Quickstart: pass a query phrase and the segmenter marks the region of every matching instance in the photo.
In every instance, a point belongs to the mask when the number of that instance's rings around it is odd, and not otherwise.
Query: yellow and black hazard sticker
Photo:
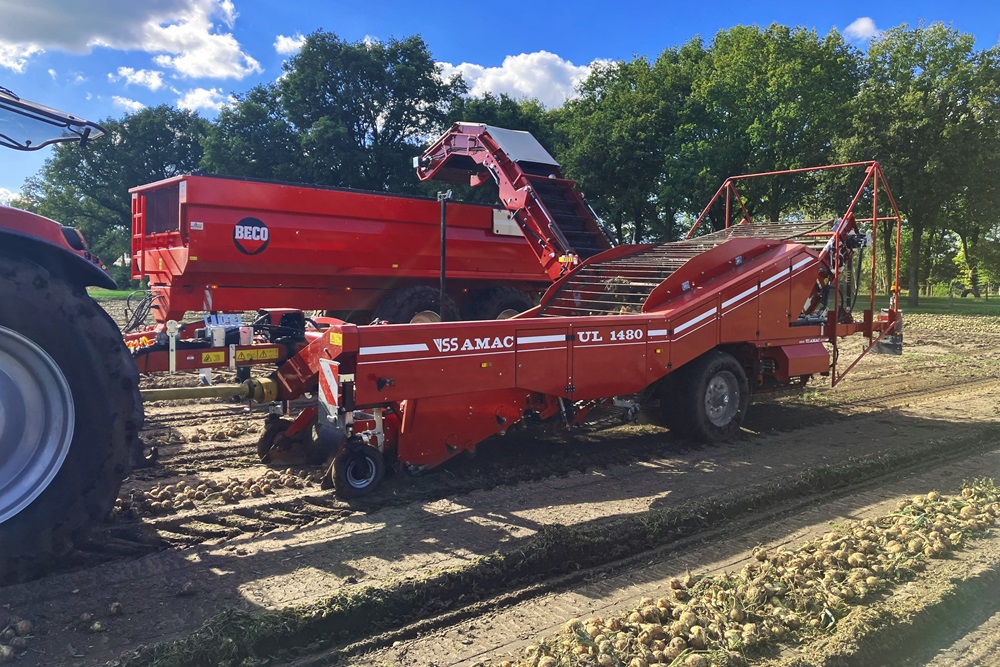
[[[238,350],[236,353],[236,362],[247,361],[255,361],[276,360],[279,356],[279,352],[278,348],[266,348],[262,349]]]
[[[343,337],[342,333],[338,332],[331,332],[329,336],[330,344],[343,347]]]
[[[225,351],[214,351],[212,352],[206,352],[202,353],[202,358],[201,362],[203,365],[212,364],[225,363]]]

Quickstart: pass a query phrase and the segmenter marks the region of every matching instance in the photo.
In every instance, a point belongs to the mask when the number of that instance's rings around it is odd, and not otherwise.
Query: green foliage
[[[255,86],[246,94],[238,96],[236,104],[223,108],[204,140],[203,171],[232,176],[300,181],[303,168],[300,158],[299,138],[286,116],[276,86]]]
[[[956,204],[963,190],[969,185],[970,158],[979,153],[980,118],[997,113],[986,89],[987,82],[995,76],[995,67],[974,50],[974,37],[939,23],[913,28],[903,25],[886,31],[870,44],[865,65],[865,79],[852,103],[853,129],[841,141],[841,154],[847,159],[878,159],[888,167],[897,200],[911,228],[908,263],[910,304],[916,306],[921,283],[930,277],[934,261],[922,250],[926,231],[931,239],[945,228],[945,211]]]
[[[659,82],[653,77],[651,64],[641,57],[632,61],[595,66],[590,75],[580,86],[580,97],[569,102],[558,116],[558,128],[564,139],[559,155],[568,173],[577,180],[582,191],[586,193],[614,231],[619,242],[641,242],[659,234],[659,218],[654,193],[660,180],[667,137],[663,133],[666,128],[657,112],[661,104]]]
[[[345,42],[332,33],[319,31],[308,36],[300,51],[285,66],[285,73],[277,86],[287,120],[298,134],[303,178],[314,183],[399,192],[414,192],[417,186],[408,159],[417,154],[425,138],[439,133],[443,128],[449,106],[466,90],[461,79],[442,80],[427,46],[419,36],[383,42]]]
[[[815,31],[773,24],[765,29],[754,26],[739,26],[719,32],[708,49],[692,88],[688,122],[681,130],[680,149],[672,173],[684,183],[692,199],[686,203],[692,212],[709,201],[712,194],[726,176],[798,168],[831,163],[833,155],[832,138],[841,135],[850,122],[845,101],[852,99],[858,86],[859,56],[855,49],[846,45],[836,30],[821,39]],[[741,189],[748,200],[749,213],[758,219],[777,220],[783,215],[801,208],[805,196],[816,188],[805,178],[776,178],[749,182]]]

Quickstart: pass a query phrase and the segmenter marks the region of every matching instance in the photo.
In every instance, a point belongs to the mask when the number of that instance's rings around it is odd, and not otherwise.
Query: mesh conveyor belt
[[[689,240],[660,244],[634,255],[583,266],[561,287],[552,300],[539,315],[545,317],[630,314],[640,312],[643,304],[652,290],[693,257],[734,238],[761,238],[779,241],[794,239],[813,248],[820,248],[827,242],[834,220],[825,220],[738,225]]]

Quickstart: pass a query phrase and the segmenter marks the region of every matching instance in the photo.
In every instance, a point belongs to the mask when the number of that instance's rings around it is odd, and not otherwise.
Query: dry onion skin
[[[669,581],[669,595],[656,599],[643,597],[633,610],[608,618],[570,619],[559,635],[529,646],[522,657],[479,664],[498,667],[738,667],[767,646],[831,632],[848,611],[923,569],[928,558],[939,558],[985,534],[1000,518],[1000,490],[991,479],[964,484],[960,496],[945,497],[936,491],[899,501],[896,512],[879,518],[850,521],[794,549],[767,550],[760,547],[753,550],[753,560],[738,571],[709,576],[686,575]]]

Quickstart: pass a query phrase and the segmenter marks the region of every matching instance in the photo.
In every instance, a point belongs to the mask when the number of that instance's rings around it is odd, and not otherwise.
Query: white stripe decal
[[[788,267],[782,271],[761,282],[760,288],[762,288],[768,285],[786,275],[790,273],[790,269]]]
[[[586,348],[609,347],[613,347],[635,345],[645,345],[646,341],[628,341],[630,342],[598,343],[576,343],[575,347],[579,348],[588,347]],[[527,351],[533,351],[532,349]]]
[[[517,338],[517,344],[547,343],[556,342],[566,342],[566,337],[564,333],[559,335],[548,335],[526,336]]]
[[[424,361],[428,360],[439,361],[470,357],[482,358],[510,354],[514,354],[514,350],[491,352],[484,351],[471,354],[455,354],[439,355],[428,357],[416,357],[403,359],[385,360],[358,360],[357,366],[385,364],[385,363],[398,364],[416,361]],[[563,348],[542,348],[545,349],[565,349]],[[536,350],[526,350],[529,351],[538,351]]]
[[[713,324],[714,320],[713,321],[709,321],[683,334],[683,335],[672,338],[670,342],[676,342],[688,336],[693,334],[710,325]]]
[[[542,351],[557,350],[566,350],[566,346],[561,346],[557,347],[544,347],[538,348],[518,349],[517,352],[519,354]]]
[[[427,351],[430,350],[426,344],[421,343],[419,344],[413,344],[391,345],[363,347],[359,348],[359,354],[366,355],[372,355]]]
[[[691,320],[688,321],[674,328],[675,334],[680,332],[702,321],[707,318],[712,316],[717,312],[717,308],[713,308],[712,310],[705,312]]]
[[[666,336],[669,330],[665,329],[651,329],[647,331],[649,336]]]
[[[801,267],[812,262],[814,260],[811,258],[807,258],[798,262],[792,266],[792,270],[796,270]]]
[[[734,297],[729,299],[722,304],[722,308],[724,309],[736,302],[753,293],[759,288],[755,284],[754,286]]]

